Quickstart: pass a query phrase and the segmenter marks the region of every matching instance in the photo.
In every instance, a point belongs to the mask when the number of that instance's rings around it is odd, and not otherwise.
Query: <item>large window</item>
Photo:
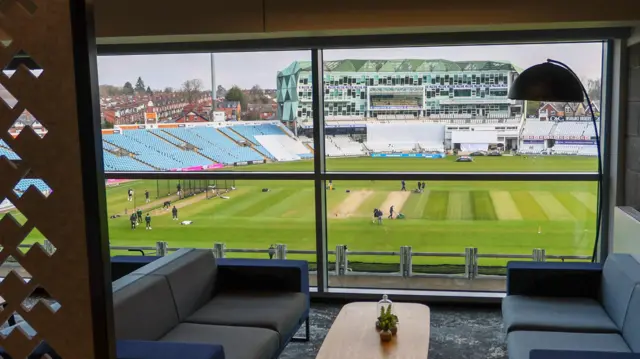
[[[583,81],[593,101],[593,111],[599,121],[603,44],[593,43],[293,51],[131,56],[104,56],[99,58],[103,153],[107,182],[106,194],[109,231],[113,254],[164,254],[180,247],[210,248],[220,258],[304,259],[310,263],[310,283],[320,290],[356,288],[504,291],[504,267],[509,260],[590,261],[594,250],[598,200],[596,131],[588,104],[545,103],[507,99],[507,90],[523,69],[551,58],[568,63]],[[28,114],[9,131],[16,135],[27,125],[46,135],[46,129],[28,121]],[[17,196],[31,186],[47,194],[46,183],[22,181],[16,189]],[[35,229],[23,244],[25,251],[34,240],[49,246]],[[21,222],[27,221],[5,200],[0,207]],[[7,143],[0,141],[0,156],[16,159]]]

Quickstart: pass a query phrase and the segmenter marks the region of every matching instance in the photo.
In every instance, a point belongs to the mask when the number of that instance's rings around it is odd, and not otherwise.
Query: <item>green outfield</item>
[[[411,192],[418,186],[414,181],[406,181],[407,192],[401,192],[399,181],[333,181],[334,189],[327,192],[328,241],[330,250],[339,244],[347,244],[350,251],[398,251],[402,245],[412,246],[414,252],[464,252],[464,247],[477,247],[479,253],[530,254],[534,248],[544,248],[549,255],[590,255],[593,249],[597,190],[596,182],[526,182],[426,181],[426,190],[422,193]],[[121,215],[108,221],[111,245],[134,246],[152,246],[158,241],[167,241],[170,247],[213,247],[214,242],[224,242],[227,248],[268,248],[270,244],[285,243],[289,249],[315,250],[314,192],[313,181],[238,181],[234,183],[236,189],[224,195],[227,199],[202,194],[173,202],[179,209],[179,221],[172,220],[171,211],[159,209],[168,192],[176,192],[172,184],[159,184],[155,181],[134,181],[107,189],[108,215]],[[577,157],[505,157],[477,157],[474,163],[455,163],[453,157],[441,159],[355,158],[328,159],[327,167],[331,170],[378,171],[595,171],[596,159]],[[127,214],[134,208],[134,203],[127,201],[127,190],[130,186],[140,197],[146,188],[160,195],[144,208],[152,217],[152,230],[145,230],[143,225],[132,231]],[[308,170],[311,161],[247,166],[241,170]],[[415,264],[462,264],[463,258],[429,257],[414,257]],[[352,261],[383,263],[398,263],[398,256],[349,256]],[[506,260],[481,258],[479,264],[483,266],[505,265]],[[375,207],[384,211],[383,225],[373,223],[372,214]],[[386,219],[392,204],[406,219]],[[315,261],[314,255],[289,255],[288,258],[302,258]],[[182,220],[192,221],[191,226],[179,225]]]

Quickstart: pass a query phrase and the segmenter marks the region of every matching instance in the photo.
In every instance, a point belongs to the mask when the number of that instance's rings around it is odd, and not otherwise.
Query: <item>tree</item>
[[[113,129],[114,127],[113,123],[106,121],[105,120],[102,124],[102,128],[105,129]]]
[[[148,95],[152,95],[153,93],[150,87],[151,86],[147,86],[146,92]]]
[[[165,87],[164,91],[162,92],[167,93],[173,93],[174,91],[175,90],[171,87]]]
[[[261,87],[257,84],[251,88],[249,92],[251,96],[256,97],[260,97],[264,96],[264,92]]]
[[[125,95],[131,95],[134,93],[134,89],[131,83],[130,82],[126,82],[123,87],[123,91]]]
[[[601,79],[590,79],[586,81],[586,86],[587,92],[592,102],[593,101],[600,101],[601,99],[602,90]]]
[[[135,87],[135,92],[145,92],[146,88],[145,84],[141,77],[138,77]]]
[[[241,111],[246,111],[247,107],[247,100],[243,92],[238,86],[234,85],[231,89],[229,89],[226,95],[225,99],[228,101],[236,101],[240,102],[241,107]]]
[[[223,86],[219,85],[217,87],[216,94],[216,98],[225,97],[226,97],[227,91]]]
[[[193,79],[185,81],[182,85],[182,89],[181,89],[184,94],[186,99],[189,104],[192,104],[196,102],[201,94],[203,85],[201,79]]]
[[[538,116],[538,112],[542,103],[539,101],[526,101],[526,115],[529,116]]]

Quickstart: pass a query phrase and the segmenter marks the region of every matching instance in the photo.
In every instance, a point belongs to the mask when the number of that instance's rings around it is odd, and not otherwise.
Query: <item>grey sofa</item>
[[[507,346],[509,359],[571,359],[575,358],[604,359],[640,358],[640,263],[631,254],[611,254],[603,265],[596,263],[513,262],[508,264],[507,295],[502,304],[503,321],[507,334]]]
[[[224,355],[215,358],[238,359],[271,359],[277,357],[305,321],[308,335],[308,323],[309,303],[307,262],[301,261],[215,259],[210,250],[183,249],[173,254],[156,260],[113,282],[113,294],[116,337],[120,343],[146,345],[153,351],[153,342],[175,343],[183,345],[191,343],[199,345],[207,344],[223,347]],[[186,359],[190,356],[185,351],[181,357]]]

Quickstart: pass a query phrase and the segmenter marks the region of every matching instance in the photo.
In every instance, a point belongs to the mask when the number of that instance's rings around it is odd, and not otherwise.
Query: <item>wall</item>
[[[627,125],[626,144],[626,163],[625,186],[625,205],[634,207],[640,210],[640,42],[629,47],[629,63]]]
[[[100,44],[129,43],[253,39],[266,37],[365,34],[423,32],[498,30],[516,30],[550,28],[583,28],[597,26],[618,26],[623,23],[640,20],[640,0],[588,0],[586,4],[584,0],[548,0],[526,1],[496,0],[491,1],[459,0],[454,2],[409,0],[334,0],[316,1],[282,0],[246,0],[240,5],[223,6],[220,2],[195,0],[172,1],[168,0],[95,0],[96,33]]]

